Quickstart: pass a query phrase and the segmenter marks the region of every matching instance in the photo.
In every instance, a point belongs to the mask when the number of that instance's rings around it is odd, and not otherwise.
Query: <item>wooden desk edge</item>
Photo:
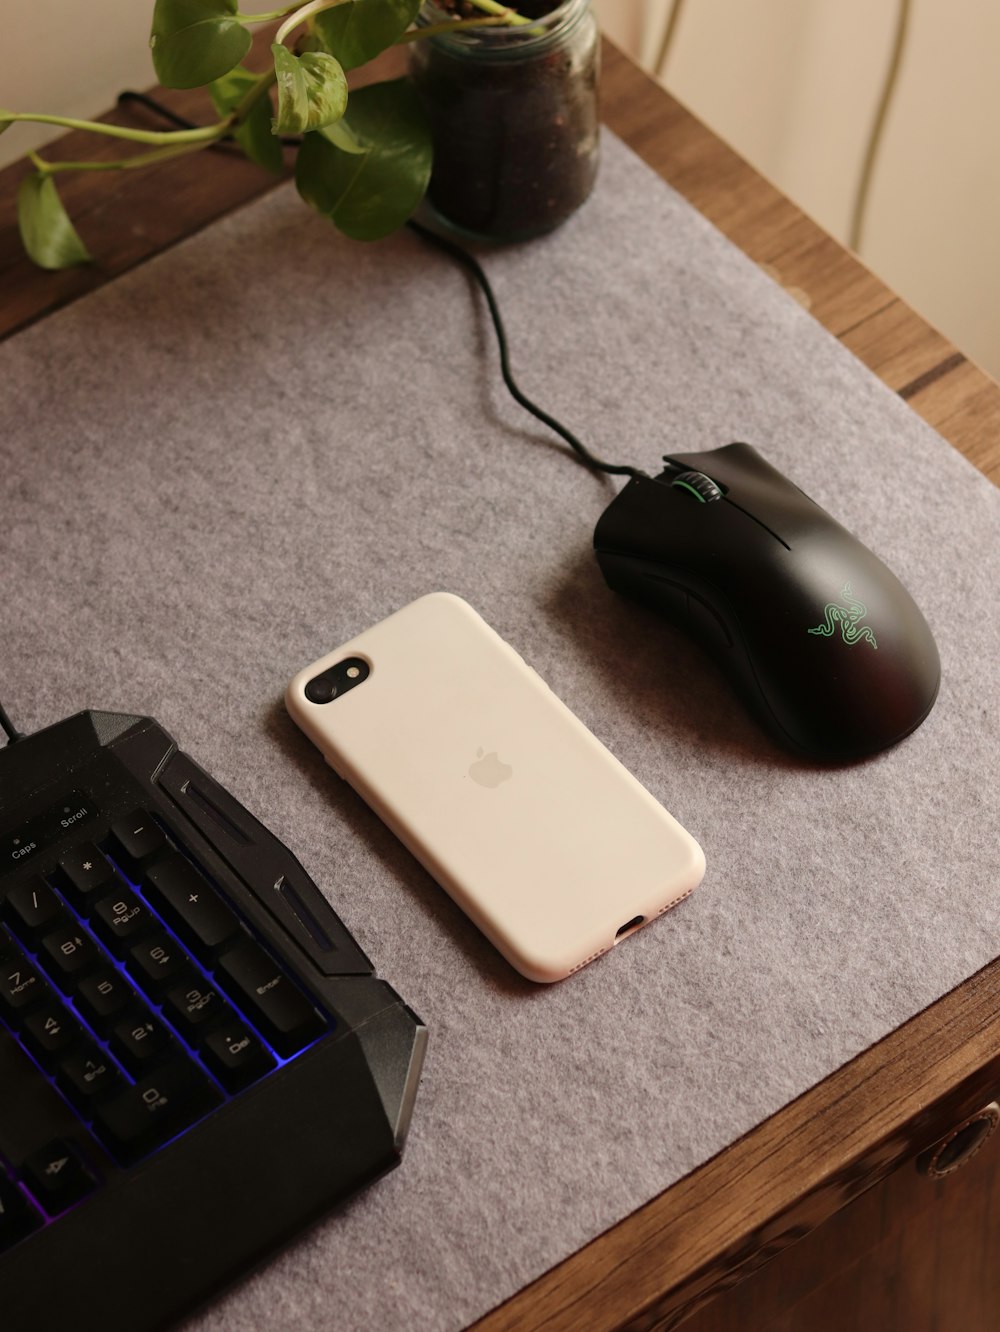
[[[476,1332],[672,1327],[723,1282],[732,1284],[929,1142],[1000,1080],[1000,965],[997,961],[482,1319]],[[605,43],[604,114],[609,126],[743,250],[807,305],[816,317],[985,473],[1000,480],[1000,390],[861,265],[612,46]],[[272,186],[273,180],[236,158],[211,172],[194,156],[147,173],[124,173],[112,179],[80,173],[65,189],[75,217],[92,227],[100,268],[42,275],[22,258],[11,221],[21,163],[0,172],[0,336],[15,331],[118,275]],[[71,135],[55,150],[69,155],[118,153],[118,148]],[[198,93],[170,93],[164,99],[184,114],[204,114]],[[161,208],[164,193],[173,201],[169,215]]]

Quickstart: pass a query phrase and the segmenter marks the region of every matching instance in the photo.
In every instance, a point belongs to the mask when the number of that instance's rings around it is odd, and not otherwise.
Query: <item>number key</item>
[[[164,1015],[186,1038],[193,1040],[212,1023],[221,1018],[234,1016],[217,989],[192,971],[183,975],[167,990],[163,1004]]]
[[[87,1021],[99,1032],[104,1032],[110,1023],[120,1016],[135,1001],[135,995],[122,976],[110,967],[100,967],[80,981],[75,998],[76,1004]]]
[[[100,955],[94,942],[86,932],[70,926],[64,926],[46,935],[42,940],[38,955],[42,963],[52,975],[62,990],[68,993],[79,979],[98,962]]]
[[[60,1060],[56,1068],[57,1081],[66,1095],[82,1114],[89,1117],[96,1102],[103,1096],[119,1087],[122,1081],[121,1074],[112,1060],[95,1044],[89,1041]]]
[[[0,965],[0,1011],[13,1026],[18,1026],[24,1015],[33,1007],[51,997],[52,993],[39,970],[21,953],[12,949],[4,956]]]
[[[157,924],[156,919],[142,901],[129,889],[124,888],[101,898],[93,908],[90,918],[92,927],[113,953],[123,957],[128,947]]]
[[[200,1118],[222,1099],[201,1071],[186,1061],[175,1059],[164,1064],[95,1109],[94,1129],[112,1152],[124,1161],[132,1161],[144,1155]]]
[[[140,1078],[165,1055],[177,1048],[171,1039],[168,1029],[151,1012],[137,1009],[115,1024],[111,1031],[110,1048],[132,1077]]]
[[[126,964],[142,988],[153,994],[159,994],[190,964],[190,960],[169,935],[162,931],[149,937],[129,950]]]
[[[61,1004],[49,1002],[24,1018],[23,1033],[25,1043],[43,1065],[49,1066],[74,1046],[82,1036],[81,1028],[63,1008]]]

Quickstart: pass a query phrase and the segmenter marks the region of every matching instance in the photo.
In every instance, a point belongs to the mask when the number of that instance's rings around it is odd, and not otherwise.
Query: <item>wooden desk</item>
[[[563,1332],[674,1328],[683,1320],[691,1332],[827,1332],[994,1332],[1000,1319],[1000,1273],[988,1218],[1000,1218],[1000,1133],[959,1175],[935,1183],[918,1174],[913,1159],[1000,1090],[1000,960],[991,965],[476,1324],[477,1332],[535,1329]],[[603,89],[605,119],[611,128],[743,250],[806,303],[816,318],[986,474],[1000,481],[1000,389],[618,51],[606,44]],[[20,254],[12,203],[23,165],[0,172],[0,337],[23,327],[269,189],[274,181],[239,157],[215,153],[182,158],[154,172],[60,180],[66,200],[99,264],[90,269],[43,275]],[[170,105],[197,117],[206,113],[199,94],[167,94]],[[94,142],[71,134],[51,154],[94,155]],[[116,145],[101,143],[97,150],[117,155]]]

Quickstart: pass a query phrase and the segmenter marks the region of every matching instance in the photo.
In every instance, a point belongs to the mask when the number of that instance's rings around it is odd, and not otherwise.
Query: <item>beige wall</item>
[[[155,82],[148,45],[152,0],[37,0],[4,0],[0,8],[0,106],[8,110],[90,118],[108,108],[120,88],[144,88]],[[14,125],[0,137],[0,167],[62,132],[34,125]]]
[[[861,250],[864,260],[942,331],[995,376],[1000,377],[1000,4],[995,0],[914,0],[903,64],[874,176]],[[663,78],[667,87],[832,233],[845,240],[867,136],[880,94],[898,11],[899,0],[687,0]],[[594,0],[604,28],[637,57],[652,60],[670,8],[670,0]]]
[[[990,0],[914,0],[908,51],[875,177],[862,252],[867,262],[950,337],[994,374],[1000,373],[1000,3]],[[897,0],[687,0],[664,78],[670,90],[837,236],[845,238],[858,171],[891,45]],[[109,105],[118,89],[153,82],[147,42],[152,0],[8,0],[0,24],[0,105],[88,117]],[[672,0],[594,0],[604,30],[638,58],[650,62],[657,48]],[[46,131],[17,126],[0,137],[0,165],[45,138]],[[246,8],[266,9],[270,0],[247,0]]]

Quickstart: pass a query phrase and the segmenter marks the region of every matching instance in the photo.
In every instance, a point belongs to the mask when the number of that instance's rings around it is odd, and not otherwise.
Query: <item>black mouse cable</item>
[[[407,225],[422,238],[452,256],[471,273],[485,297],[499,347],[502,377],[507,389],[518,404],[561,437],[589,468],[611,474],[645,478],[648,474],[639,469],[628,465],[610,464],[599,459],[564,425],[527,397],[515,382],[510,368],[507,336],[497,302],[490,283],[479,261],[465,248],[411,218]],[[175,113],[147,95],[124,89],[118,96],[118,105],[139,104],[181,128],[195,128],[194,123]],[[281,143],[293,145],[302,141],[297,138],[283,138]]]
[[[12,744],[25,738],[24,733],[19,732],[10,720],[3,706],[2,702],[0,702],[0,727],[6,733],[9,743]]]
[[[510,369],[508,345],[505,329],[491,284],[478,260],[465,248],[411,218],[407,224],[415,233],[452,256],[471,273],[484,295],[496,335],[500,354],[501,372],[505,385],[516,402],[561,437],[590,468],[610,474],[645,477],[646,473],[632,466],[611,464],[598,459],[569,429],[526,396],[516,384]]]

